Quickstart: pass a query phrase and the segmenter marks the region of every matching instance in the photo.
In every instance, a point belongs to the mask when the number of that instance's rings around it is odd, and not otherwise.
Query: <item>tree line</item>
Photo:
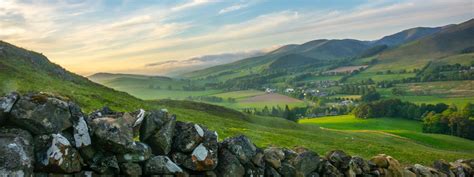
[[[433,104],[423,104],[419,105],[409,102],[405,102],[398,99],[386,99],[360,104],[352,111],[357,118],[368,118],[387,117],[411,119],[421,121],[423,121],[423,132],[430,133],[438,133],[452,135],[470,139],[474,139],[474,106],[469,103],[462,109],[458,110],[456,106],[453,105],[449,106],[443,103]]]

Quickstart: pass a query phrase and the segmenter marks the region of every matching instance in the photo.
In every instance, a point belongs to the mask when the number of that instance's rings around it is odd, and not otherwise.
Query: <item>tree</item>
[[[374,113],[373,109],[371,105],[366,103],[364,103],[360,105],[353,110],[354,115],[358,118],[370,118],[374,117]]]
[[[266,105],[262,110],[262,115],[268,116],[269,114],[270,116],[270,112],[268,107]]]
[[[364,95],[362,95],[361,100],[365,102],[369,102],[379,100],[381,97],[379,93],[377,92],[370,92]]]

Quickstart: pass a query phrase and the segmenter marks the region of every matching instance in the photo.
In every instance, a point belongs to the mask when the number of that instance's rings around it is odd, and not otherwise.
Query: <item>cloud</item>
[[[203,6],[218,0],[194,0],[181,4],[147,4],[140,6],[136,3],[132,6],[122,4],[119,8],[105,6],[104,1],[90,0],[79,1],[55,0],[34,0],[30,1],[0,0],[0,39],[17,45],[44,53],[53,61],[75,72],[86,75],[96,72],[133,72],[139,74],[152,74],[158,72],[156,68],[144,66],[149,63],[164,62],[171,59],[177,61],[169,62],[185,65],[179,61],[212,53],[235,53],[277,45],[292,43],[300,43],[320,38],[341,38],[374,39],[408,28],[419,26],[439,26],[472,18],[472,0],[434,0],[427,3],[422,0],[388,1],[383,0],[371,1],[356,7],[337,9],[319,9],[305,10],[285,7],[280,9],[260,11],[259,8],[266,8],[265,4],[251,4],[252,8],[244,18],[234,19],[226,19],[225,15],[215,14],[216,10],[222,14],[250,7],[249,3],[237,3],[225,8],[219,3]],[[204,21],[199,18],[187,18],[183,19],[177,18],[193,16],[206,17]],[[191,9],[199,6],[203,9]]]
[[[190,0],[189,2],[182,4],[179,5],[171,8],[172,11],[179,11],[190,8],[206,4],[212,2],[211,0]]]
[[[249,6],[249,4],[234,4],[234,5],[224,8],[219,11],[219,14],[224,14],[230,12],[239,10],[245,8]]]
[[[239,52],[229,53],[222,53],[218,54],[206,55],[194,57],[188,59],[180,60],[170,60],[146,64],[145,67],[148,70],[153,70],[153,73],[171,76],[193,71],[222,64],[230,63],[241,59],[253,57],[262,55],[266,53],[269,49],[263,49],[261,50],[243,51]]]

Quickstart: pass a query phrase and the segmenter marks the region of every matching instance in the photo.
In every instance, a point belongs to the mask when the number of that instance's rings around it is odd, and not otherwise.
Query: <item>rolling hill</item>
[[[431,61],[436,62],[444,58],[456,55],[460,55],[464,49],[469,48],[474,46],[474,19],[473,19],[461,24],[448,26],[443,28],[438,32],[420,39],[404,44],[399,47],[389,50],[379,54],[378,58],[380,62],[370,69],[372,71],[392,69],[392,70],[401,69],[406,69],[421,68]]]
[[[268,73],[277,72],[283,64],[290,66],[291,74],[296,75],[311,72],[317,72],[327,70],[338,66],[367,64],[376,59],[378,63],[373,63],[365,73],[373,73],[379,71],[408,69],[420,69],[426,65],[429,61],[441,61],[446,62],[456,57],[459,61],[472,59],[472,55],[462,53],[462,51],[467,51],[474,46],[474,19],[460,24],[433,28],[423,27],[414,28],[402,31],[382,38],[374,41],[362,41],[349,39],[339,40],[315,40],[299,45],[293,44],[284,46],[271,52],[263,56],[244,59],[233,63],[216,66],[184,74],[182,77],[194,79],[208,79],[212,81],[222,81],[251,75],[255,73]]]
[[[416,27],[418,28],[413,28],[401,31],[401,32],[386,36],[376,41],[374,41],[374,45],[379,45],[396,46],[409,42],[419,39],[424,37],[438,32],[442,30],[445,27],[436,27],[432,28],[426,27]]]

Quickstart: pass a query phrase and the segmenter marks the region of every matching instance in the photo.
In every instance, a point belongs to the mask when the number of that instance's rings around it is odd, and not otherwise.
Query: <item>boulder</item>
[[[447,162],[444,160],[437,160],[433,163],[433,167],[439,171],[439,172],[443,173],[448,176],[450,177],[455,176],[453,172],[449,169],[451,169],[451,165]]]
[[[135,176],[135,177],[143,175],[142,174],[142,169],[140,165],[136,163],[122,163],[121,165],[120,163],[121,174],[125,176]]]
[[[360,157],[356,156],[355,156],[353,157],[352,157],[349,163],[349,168],[351,172],[355,175],[359,175],[359,176],[364,174],[368,174],[370,171],[370,167],[367,161]]]
[[[389,166],[388,159],[387,161],[386,156],[385,154],[382,154],[375,156],[370,159],[370,161],[374,164],[379,168],[388,168]]]
[[[245,175],[245,170],[244,166],[240,163],[239,159],[233,153],[228,150],[224,148],[220,148],[218,158],[219,156],[219,162],[217,168],[216,168],[218,176],[225,177],[241,177]]]
[[[159,111],[152,111],[147,115],[146,115],[142,122],[140,130],[140,140],[148,144],[152,148],[154,155],[166,155],[170,152],[172,147],[172,143],[176,121],[176,116],[169,116],[167,112]]]
[[[409,170],[418,176],[428,177],[435,176],[445,176],[447,175],[443,174],[432,168],[423,166],[424,165],[416,164],[407,168]]]
[[[474,171],[472,167],[473,164],[472,163],[473,160],[458,160],[454,162],[452,162],[449,164],[453,167],[451,167],[451,171],[457,176],[474,176]]]
[[[255,166],[264,168],[266,164],[264,157],[264,151],[260,150],[262,149],[257,148],[256,155],[252,158],[252,162]]]
[[[326,159],[333,165],[337,168],[343,173],[345,173],[349,168],[349,164],[351,160],[351,156],[348,155],[344,152],[340,150],[335,150],[328,152],[326,155]]]
[[[144,169],[144,173],[147,175],[163,175],[165,174],[169,175],[183,173],[183,170],[166,156],[155,156],[145,162]]]
[[[392,176],[402,176],[403,172],[403,170],[399,162],[395,159],[390,156],[383,154],[379,154],[379,155],[372,157],[370,161],[372,163],[377,167],[375,168],[382,168],[378,170],[381,174],[383,172],[384,174]]]
[[[209,131],[205,128],[203,128],[204,133],[203,142],[193,149],[192,153],[188,154],[189,153],[178,152],[174,153],[173,157],[176,162],[186,168],[195,171],[206,171],[213,170],[217,166],[218,160],[218,146],[217,133]]]
[[[20,97],[18,93],[14,92],[11,93],[3,97],[0,97],[0,125],[1,125],[6,121],[7,117],[7,116],[11,111],[14,105],[19,98]]]
[[[280,169],[279,167],[278,170],[279,174],[280,174],[285,177],[288,177],[297,176],[297,173],[295,167],[294,167],[290,164],[286,162],[283,162],[281,165]]]
[[[59,99],[55,97],[51,97],[47,95],[43,94],[33,94],[35,95],[22,96],[14,105],[11,111],[9,121],[18,127],[27,130],[34,135],[47,134],[58,133],[71,127],[72,126],[71,117],[69,109],[68,103]]]
[[[75,145],[76,148],[80,148],[85,147],[91,145],[91,138],[89,132],[89,128],[84,117],[84,115],[79,107],[75,104],[71,102],[69,104],[69,109],[71,114],[71,118],[73,123],[73,129],[74,127],[73,133]]]
[[[252,163],[251,162],[252,159],[256,154],[257,147],[246,137],[242,135],[241,135],[237,137],[227,138],[221,143],[221,147],[226,149],[237,157],[242,164]]]
[[[268,166],[265,168],[265,176],[272,177],[281,177],[281,176],[278,172],[278,171],[273,168],[274,167]]]
[[[264,158],[265,162],[271,166],[276,169],[279,169],[281,166],[281,161],[285,159],[285,154],[281,148],[274,147],[270,147],[264,150]]]
[[[0,128],[0,174],[8,176],[29,176],[33,175],[34,165],[34,159],[33,144],[33,139],[30,133],[24,130],[19,129],[5,128]]]
[[[139,142],[134,142],[132,145],[130,152],[124,154],[120,154],[116,155],[118,162],[142,162],[147,160],[152,157],[152,152],[150,147],[147,144]]]
[[[100,174],[114,175],[120,174],[120,169],[117,158],[114,155],[101,152],[97,152],[93,157],[90,162],[90,163],[89,167],[94,171]]]
[[[321,160],[317,153],[316,153],[304,148],[297,148],[296,151],[299,154],[291,161],[296,170],[297,176],[305,176],[316,170],[319,167]]]
[[[411,171],[407,169],[404,169],[403,171],[403,175],[401,176],[406,177],[417,177],[417,175]]]
[[[79,153],[63,135],[59,134],[53,134],[49,136],[41,136],[42,140],[40,141],[45,142],[45,140],[48,144],[46,148],[35,149],[37,158],[36,168],[38,171],[54,173],[72,173],[81,171],[82,165],[82,160]]]
[[[133,136],[132,127],[128,124],[127,120],[123,116],[123,114],[116,114],[112,115],[106,115],[103,117],[96,117],[92,119],[90,124],[92,131],[93,140],[99,148],[104,150],[113,152],[119,154],[124,154],[133,150]]]
[[[173,141],[173,147],[175,151],[183,152],[185,153],[189,153],[193,151],[202,141],[204,137],[204,130],[198,124],[179,122],[178,120],[175,127],[175,131]]]
[[[318,171],[319,171],[319,174],[323,177],[344,177],[344,174],[343,174],[334,166],[328,161],[326,160],[324,160],[320,162],[321,165]]]

